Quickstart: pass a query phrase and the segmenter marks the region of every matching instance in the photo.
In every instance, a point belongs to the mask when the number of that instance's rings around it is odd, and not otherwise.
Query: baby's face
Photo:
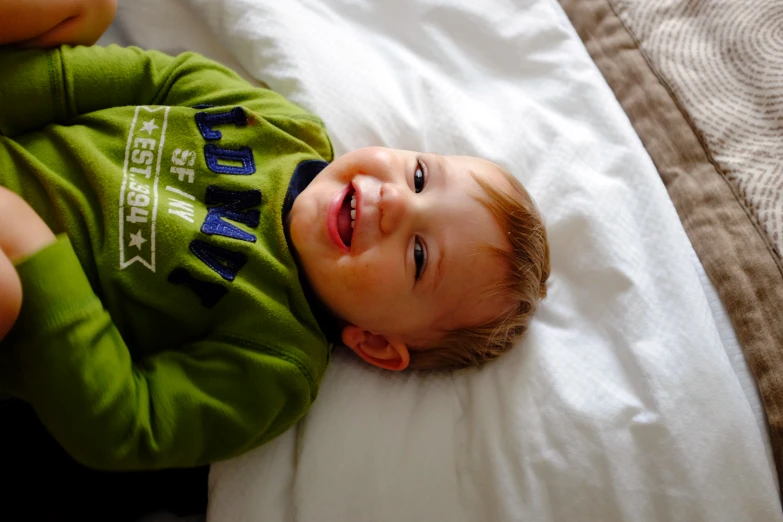
[[[290,233],[301,266],[314,291],[336,316],[353,325],[404,343],[417,344],[438,333],[483,322],[499,315],[507,304],[497,295],[490,295],[505,274],[505,266],[483,246],[508,249],[504,233],[489,211],[476,197],[484,193],[471,175],[471,171],[503,188],[507,181],[491,162],[471,157],[448,157],[431,154],[371,147],[354,151],[339,158],[322,171],[296,199],[290,215]]]

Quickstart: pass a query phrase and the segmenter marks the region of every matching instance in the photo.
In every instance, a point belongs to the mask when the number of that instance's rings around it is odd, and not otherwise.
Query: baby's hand
[[[14,43],[27,47],[51,47],[64,44],[75,45],[91,45],[97,41],[113,20],[117,7],[117,0],[0,0],[0,45]]]
[[[12,327],[21,309],[22,297],[21,283],[12,262],[37,252],[54,241],[55,236],[46,224],[28,204],[17,195],[7,189],[0,187],[0,342]]]
[[[4,187],[0,187],[0,249],[11,262],[31,255],[55,241],[55,235],[39,215],[19,196]]]

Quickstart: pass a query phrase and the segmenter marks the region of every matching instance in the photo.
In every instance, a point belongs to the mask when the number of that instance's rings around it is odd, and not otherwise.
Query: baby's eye
[[[421,275],[423,272],[426,265],[426,252],[424,247],[419,237],[416,237],[414,247],[414,258],[416,270],[415,273],[415,280],[419,280]]]
[[[423,190],[426,183],[426,166],[418,159],[416,170],[414,174],[414,184],[415,192],[419,193]]]

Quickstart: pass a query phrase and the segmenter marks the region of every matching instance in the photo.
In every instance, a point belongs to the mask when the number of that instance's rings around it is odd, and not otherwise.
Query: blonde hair
[[[479,198],[507,234],[509,250],[488,247],[492,252],[503,260],[509,268],[507,274],[495,290],[511,299],[514,304],[506,313],[486,323],[475,326],[455,329],[446,333],[433,345],[420,349],[411,349],[409,368],[421,370],[451,370],[480,365],[501,355],[509,350],[517,338],[525,333],[539,301],[547,295],[546,283],[550,272],[549,249],[545,227],[541,216],[528,192],[516,178],[498,166],[512,188],[510,193],[500,190],[473,172],[473,176],[487,196]]]

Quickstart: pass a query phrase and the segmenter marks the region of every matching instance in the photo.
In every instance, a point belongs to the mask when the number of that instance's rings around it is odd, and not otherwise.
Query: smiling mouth
[[[338,234],[341,240],[346,247],[350,247],[351,245],[356,216],[356,194],[354,188],[350,186],[342,202],[337,218],[337,228]]]

